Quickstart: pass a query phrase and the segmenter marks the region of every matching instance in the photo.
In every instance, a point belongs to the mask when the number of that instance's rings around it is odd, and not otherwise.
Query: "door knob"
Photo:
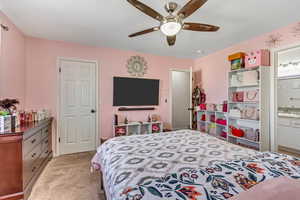
[[[91,113],[95,113],[97,111],[93,109],[92,108]]]

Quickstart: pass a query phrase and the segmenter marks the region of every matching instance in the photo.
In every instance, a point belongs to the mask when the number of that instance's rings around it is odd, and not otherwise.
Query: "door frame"
[[[61,79],[60,70],[61,62],[64,61],[83,62],[90,63],[94,63],[96,67],[96,71],[95,84],[96,84],[95,89],[95,94],[96,98],[95,102],[96,106],[96,125],[95,129],[96,133],[95,138],[96,141],[95,146],[95,151],[100,144],[101,133],[100,128],[100,112],[99,107],[100,109],[99,100],[99,92],[100,94],[99,87],[99,71],[100,73],[98,62],[97,60],[90,60],[74,58],[62,57],[57,57],[57,70],[56,68],[57,76],[57,109],[56,134],[52,141],[55,141],[55,148],[52,148],[56,150],[57,151],[53,153],[55,157],[61,155],[60,148],[59,139],[61,135],[61,91]]]
[[[192,82],[193,68],[191,67],[188,69],[171,68],[169,70],[169,105],[169,116],[171,128],[173,129],[172,112],[172,80],[172,73],[173,71],[182,72],[190,72],[190,108],[192,105],[192,89],[193,87]],[[190,129],[192,126],[192,116],[190,116]]]
[[[294,48],[298,48],[300,47],[300,43],[298,42],[292,44],[276,48],[271,49],[271,83],[270,104],[270,137],[271,151],[273,151],[277,152],[278,150],[278,142],[277,137],[278,139],[277,130],[278,113],[277,110],[277,89],[278,82],[277,78],[278,54],[279,52],[289,50]]]

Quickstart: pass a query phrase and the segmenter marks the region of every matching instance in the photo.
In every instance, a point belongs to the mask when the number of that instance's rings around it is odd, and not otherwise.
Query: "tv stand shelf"
[[[121,107],[117,110],[122,111],[136,111],[151,110],[155,110],[155,108],[153,107],[130,107],[132,108],[125,107]]]
[[[131,122],[127,124],[122,124],[114,125],[113,128],[114,137],[123,136],[134,135],[149,134],[163,132],[163,124],[161,121],[157,121],[155,122]]]

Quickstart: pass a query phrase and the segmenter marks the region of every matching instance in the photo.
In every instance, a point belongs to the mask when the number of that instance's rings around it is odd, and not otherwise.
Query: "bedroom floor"
[[[86,153],[81,153],[61,156],[53,159],[52,160],[45,169],[36,183],[31,194],[30,200],[104,200],[105,198],[99,194],[99,177],[96,173],[90,174],[90,161],[95,152],[88,152]]]

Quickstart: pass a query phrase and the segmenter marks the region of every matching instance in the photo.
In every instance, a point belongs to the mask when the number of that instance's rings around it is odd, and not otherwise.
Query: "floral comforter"
[[[296,179],[300,179],[300,160],[294,158],[286,155],[282,155],[274,153],[263,153],[255,156],[250,159],[216,163],[207,167],[202,167],[196,170],[192,169],[170,174],[163,177],[140,184],[129,187],[122,191],[120,191],[117,199],[122,200],[159,200],[163,199],[174,200],[222,200],[227,199],[241,192],[249,189],[253,186],[263,181],[281,176],[287,176]]]
[[[234,145],[203,133],[197,131],[187,130],[181,130],[172,132],[143,135],[136,135],[112,138],[100,146],[97,150],[97,152],[92,161],[94,169],[101,169],[103,176],[105,191],[108,200],[115,200],[121,197],[118,194],[130,185],[137,185],[147,183],[151,180],[164,176],[172,172],[181,172],[187,169],[195,169],[222,161],[235,160],[243,158],[249,158],[250,156],[257,155],[255,151]]]

